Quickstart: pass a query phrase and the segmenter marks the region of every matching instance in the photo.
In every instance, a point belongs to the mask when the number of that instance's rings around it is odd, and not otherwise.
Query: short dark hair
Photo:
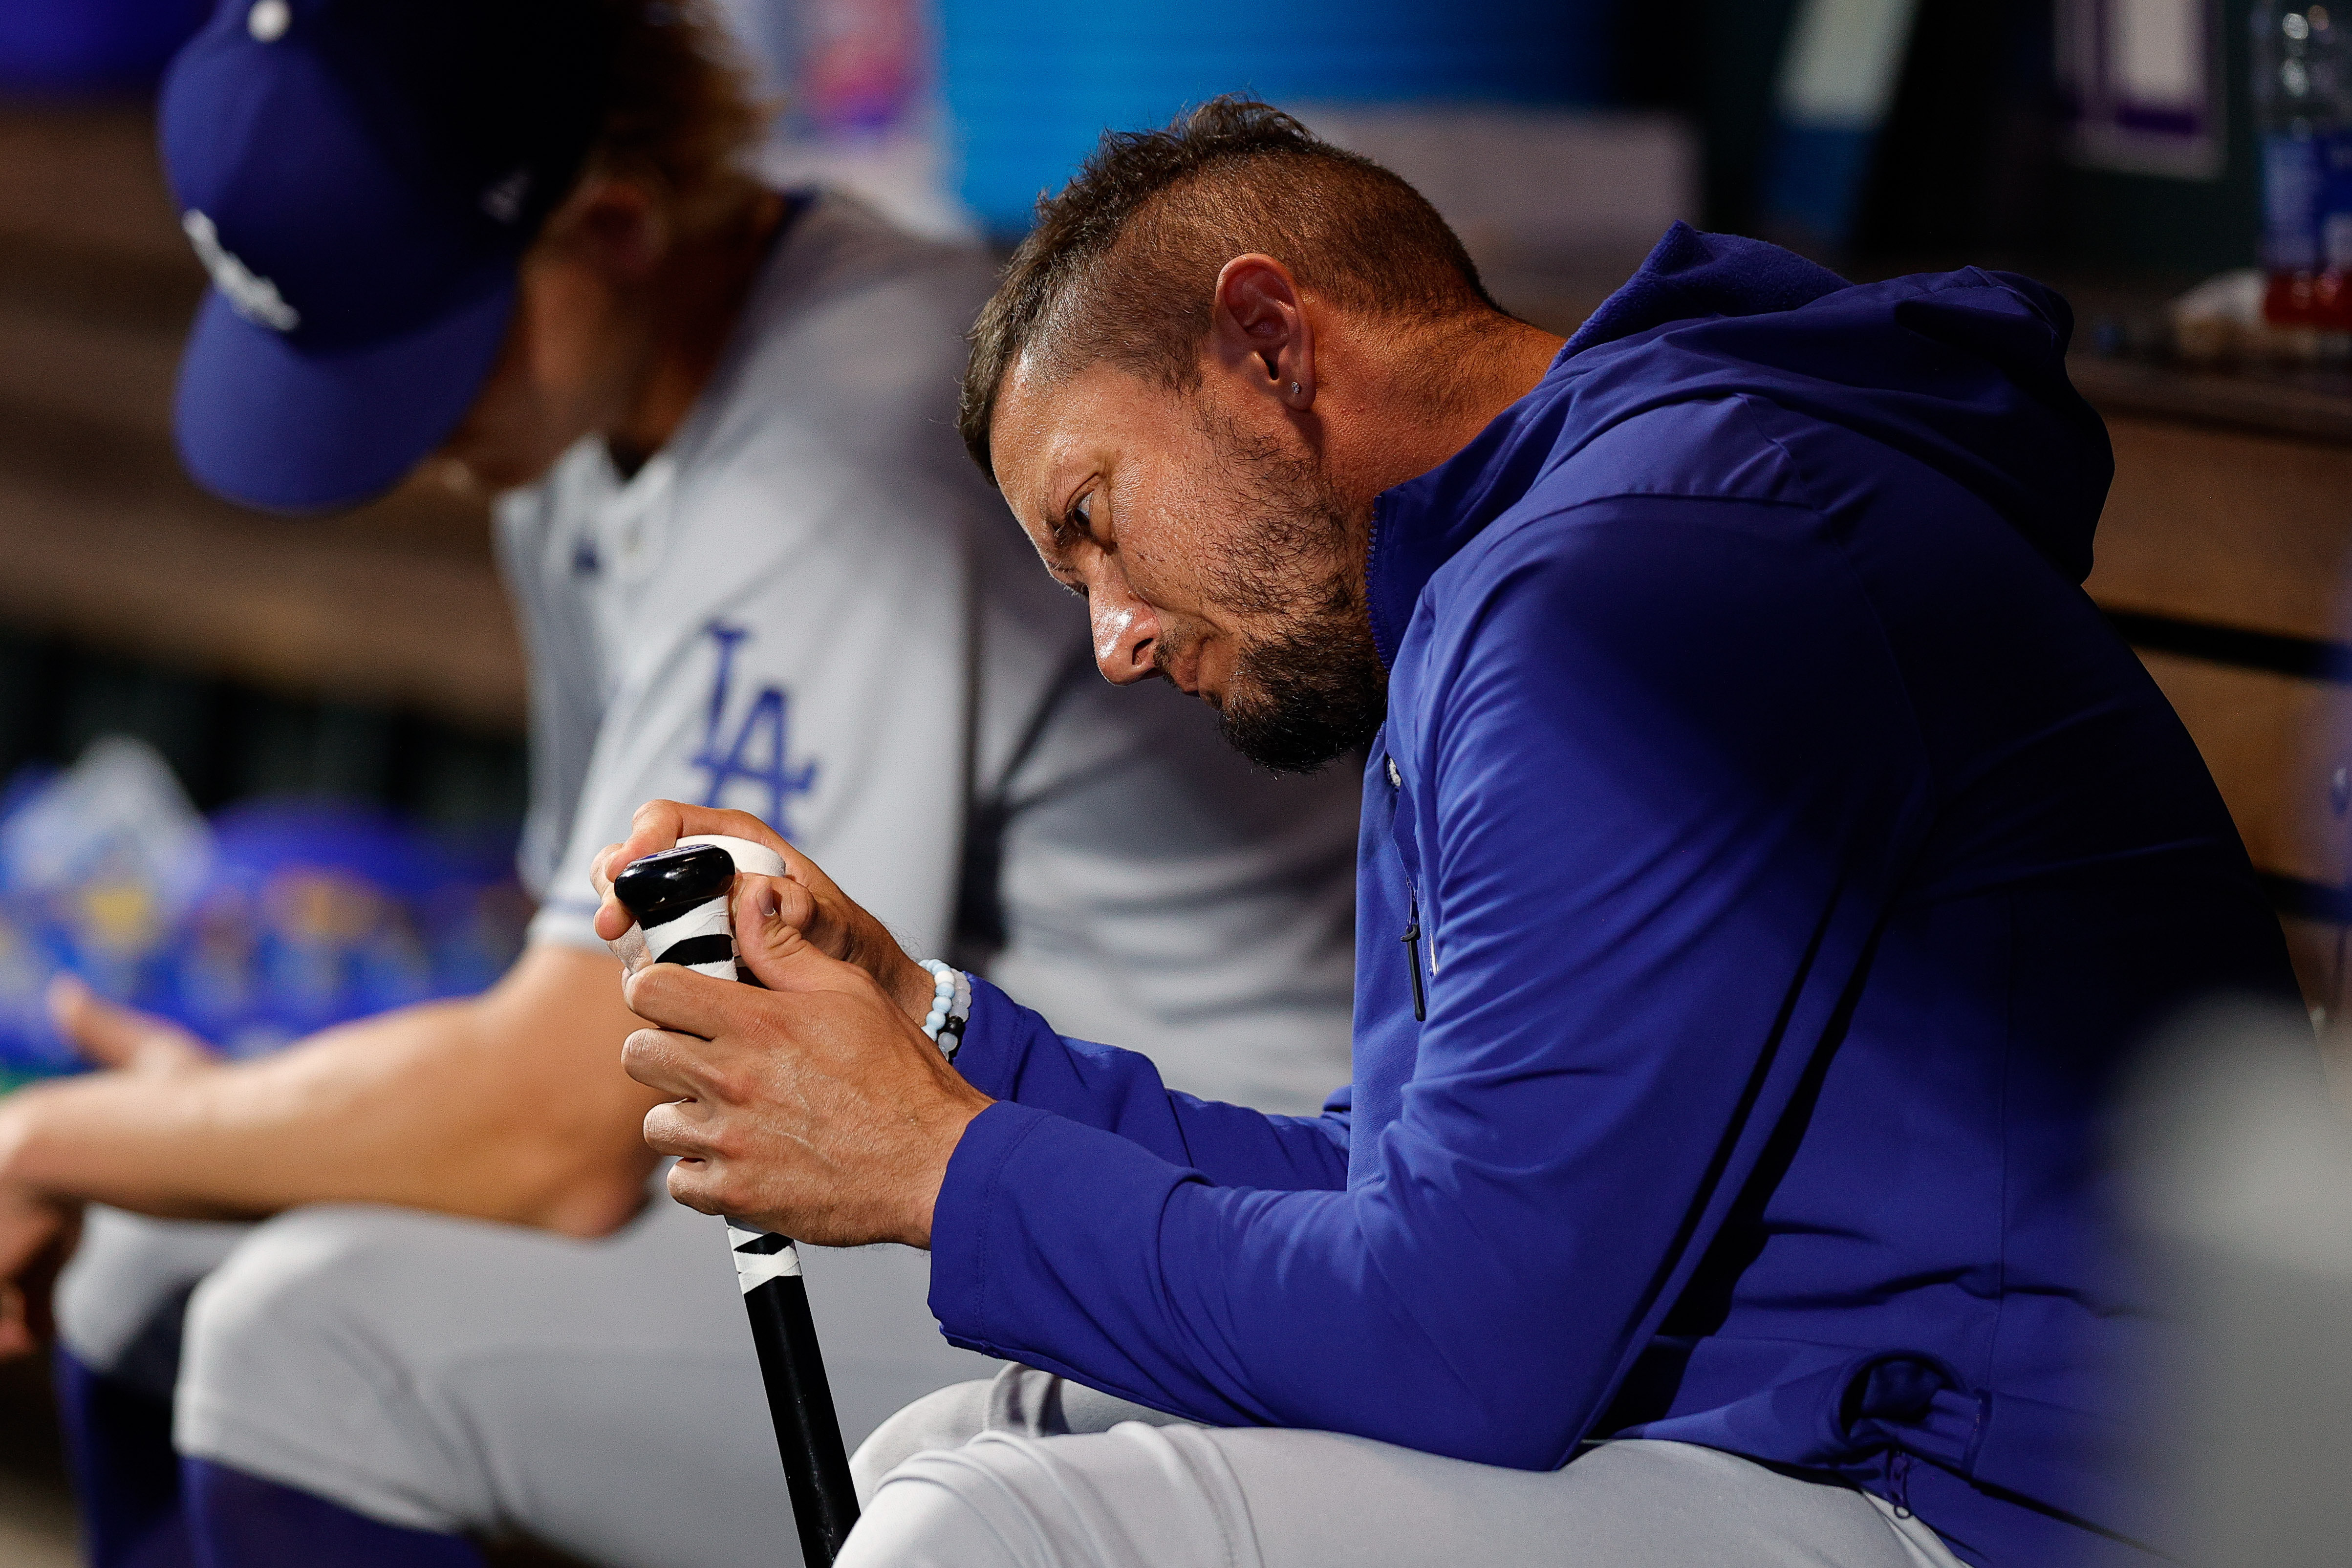
[[[973,329],[958,422],[969,452],[992,481],[990,431],[1000,386],[1014,361],[1044,340],[1058,374],[1108,360],[1181,390],[1197,382],[1199,347],[1211,324],[1215,279],[1232,257],[1257,251],[1281,260],[1301,286],[1355,309],[1434,320],[1496,310],[1462,243],[1425,198],[1390,170],[1320,140],[1296,119],[1262,102],[1229,95],[1207,101],[1161,130],[1110,133],[1060,193],[1040,199],[1034,228],[1015,252]]]
[[[616,175],[646,183],[667,203],[676,229],[697,236],[740,219],[762,187],[744,163],[766,131],[771,110],[754,96],[751,72],[710,0],[599,0],[608,46],[605,99],[600,131],[585,159],[583,176]]]

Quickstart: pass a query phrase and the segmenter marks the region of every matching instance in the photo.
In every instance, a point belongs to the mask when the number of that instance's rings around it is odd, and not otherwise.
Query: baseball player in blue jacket
[[[1053,574],[1087,601],[1099,668],[1119,685],[1161,678],[1215,705],[1234,744],[1271,767],[1310,768],[1364,744],[1353,1075],[1318,1117],[1275,1116],[1170,1092],[1142,1058],[1080,1040],[982,982],[951,1071],[917,1029],[922,977],[838,961],[856,907],[809,868],[825,918],[788,928],[774,888],[741,888],[736,915],[769,993],[656,967],[633,977],[632,1071],[670,1099],[646,1120],[680,1199],[835,1242],[892,1238],[930,1249],[930,1305],[950,1339],[1016,1363],[994,1383],[929,1396],[875,1435],[857,1459],[871,1500],[845,1564],[1227,1565],[2027,1564],[2154,1561],[2126,1484],[2150,1320],[2115,1259],[2098,1161],[2102,1110],[2137,1041],[2186,1000],[2221,989],[2292,998],[2283,943],[2217,791],[2166,700],[2080,589],[2112,463],[2102,424],[2066,381],[2067,306],[2030,280],[1973,269],[1858,287],[1772,246],[1675,227],[1623,287],[1566,342],[1496,310],[1451,233],[1405,184],[1260,105],[1220,100],[1168,131],[1115,137],[1042,214],[976,329],[962,429]],[[740,822],[665,804],[604,864]]]

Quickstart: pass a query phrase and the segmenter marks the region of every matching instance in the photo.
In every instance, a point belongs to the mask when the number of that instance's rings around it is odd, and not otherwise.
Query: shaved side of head
[[[1224,97],[1201,106],[1165,130],[1112,133],[1062,193],[1040,202],[1035,227],[1016,252],[975,327],[960,412],[960,430],[975,463],[993,478],[990,433],[1000,388],[1016,363],[1051,382],[1107,361],[1178,392],[1198,382],[1200,348],[1211,326],[1217,278],[1228,260],[1255,252],[1282,262],[1301,288],[1342,307],[1412,323],[1415,328],[1499,316],[1465,248],[1434,208],[1406,182],[1369,160],[1323,142],[1294,118],[1260,102]]]

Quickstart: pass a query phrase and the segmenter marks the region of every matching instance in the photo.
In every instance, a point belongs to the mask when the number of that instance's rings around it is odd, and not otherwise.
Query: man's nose
[[[1123,685],[1150,677],[1155,672],[1153,654],[1158,628],[1151,610],[1128,593],[1107,584],[1089,584],[1089,602],[1094,656],[1099,671],[1111,684]]]

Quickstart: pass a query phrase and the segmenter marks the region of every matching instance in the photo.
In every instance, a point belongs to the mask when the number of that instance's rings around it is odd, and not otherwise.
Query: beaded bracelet
[[[922,1026],[924,1033],[941,1048],[948,1060],[952,1061],[960,1049],[971,1009],[972,995],[969,977],[940,959],[919,960],[920,966],[933,977],[934,995]]]

